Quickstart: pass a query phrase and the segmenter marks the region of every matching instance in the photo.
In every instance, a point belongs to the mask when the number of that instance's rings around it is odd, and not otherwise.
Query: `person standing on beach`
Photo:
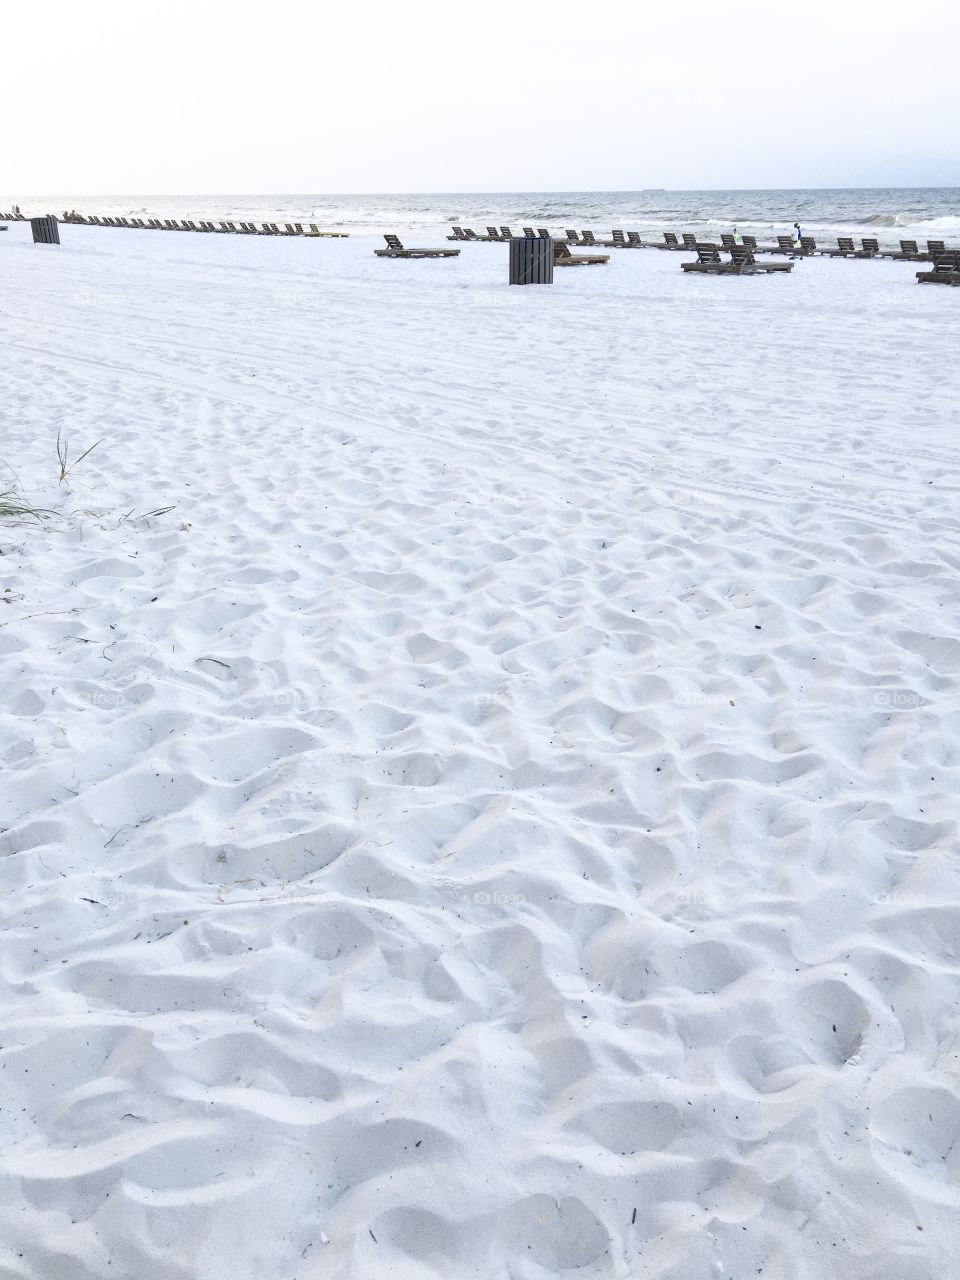
[[[794,222],[794,243],[799,246],[802,238],[801,229],[799,222]]]
[[[733,243],[739,245],[743,243],[742,237],[739,232],[738,228],[735,226],[733,229]]]

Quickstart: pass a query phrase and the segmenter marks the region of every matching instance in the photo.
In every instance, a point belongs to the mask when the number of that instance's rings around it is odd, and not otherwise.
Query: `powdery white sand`
[[[309,242],[63,228],[62,248],[33,247],[17,226],[1,237],[1,451],[30,497],[57,510],[47,527],[0,530],[0,816],[3,889],[0,1277],[55,1280],[152,1276],[170,1280],[538,1280],[559,1276],[703,1280],[942,1280],[955,1269],[960,1167],[958,444],[956,437],[958,294],[915,285],[912,264],[806,260],[788,278],[688,279],[674,254],[623,251],[604,268],[559,272],[553,289],[507,289],[504,249],[469,245],[456,262],[380,262],[372,240]],[[76,452],[103,439],[62,487],[55,482],[58,427]]]

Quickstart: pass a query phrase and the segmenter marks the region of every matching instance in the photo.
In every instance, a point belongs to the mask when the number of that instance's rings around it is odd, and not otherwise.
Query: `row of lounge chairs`
[[[555,243],[578,245],[589,247],[643,247],[638,233],[614,230],[610,240],[597,240],[593,232],[587,231],[580,232],[569,228],[563,236],[553,236]],[[447,237],[450,242],[468,242],[504,243],[516,238],[510,227],[504,225],[498,228],[494,226],[488,226],[485,234],[478,234],[470,228],[452,226],[453,234]],[[552,233],[546,228],[523,227],[523,238],[549,237]]]
[[[274,223],[263,223],[258,227],[254,222],[242,222],[222,221],[218,224],[208,221],[186,221],[93,216],[87,217],[73,213],[65,213],[60,221],[80,225],[135,229],[187,231],[225,234],[307,236],[311,237],[346,238],[350,233],[323,231],[311,222],[306,228],[301,223],[285,224],[283,228]]]
[[[792,257],[818,255],[836,257],[871,258],[877,257],[898,260],[931,261],[946,251],[943,241],[927,240],[927,251],[920,250],[916,241],[901,240],[899,252],[881,250],[877,238],[863,238],[858,249],[852,237],[838,237],[836,248],[818,245],[814,237],[803,235],[798,243],[791,235],[778,236],[776,246],[760,246],[753,235],[743,235],[739,240],[751,253],[782,254]],[[613,229],[610,239],[597,239],[593,232],[567,229],[564,235],[553,237],[558,242],[592,248],[631,248],[650,247],[676,251],[695,251],[701,242],[694,233],[682,233],[682,238],[671,232],[664,232],[662,241],[643,241],[638,232]],[[454,226],[448,240],[458,242],[468,241],[493,243],[510,241],[515,236],[510,226],[488,226],[483,236],[469,228]],[[547,228],[523,227],[523,236],[549,236]],[[734,244],[733,234],[721,234],[721,246],[728,251]]]

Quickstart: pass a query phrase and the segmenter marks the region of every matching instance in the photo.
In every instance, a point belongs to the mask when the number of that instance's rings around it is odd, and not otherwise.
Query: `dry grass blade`
[[[71,463],[69,459],[69,449],[68,438],[58,429],[56,445],[57,458],[60,466],[59,481],[62,484],[69,474],[101,443],[102,439],[97,441],[86,449],[82,454]]]

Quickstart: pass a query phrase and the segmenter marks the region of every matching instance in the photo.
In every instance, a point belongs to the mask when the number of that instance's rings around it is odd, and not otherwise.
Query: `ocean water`
[[[523,225],[602,230],[617,227],[659,237],[662,230],[691,231],[702,237],[734,227],[767,237],[790,230],[795,220],[809,234],[872,234],[891,243],[900,237],[960,239],[960,188],[927,188],[682,191],[481,193],[349,195],[345,194],[122,196],[61,195],[0,197],[0,209],[6,210],[16,201],[25,213],[60,212],[69,209],[97,215],[294,222],[313,221],[327,228],[360,233],[444,231],[454,222],[480,231],[488,224],[508,224],[517,232]]]

